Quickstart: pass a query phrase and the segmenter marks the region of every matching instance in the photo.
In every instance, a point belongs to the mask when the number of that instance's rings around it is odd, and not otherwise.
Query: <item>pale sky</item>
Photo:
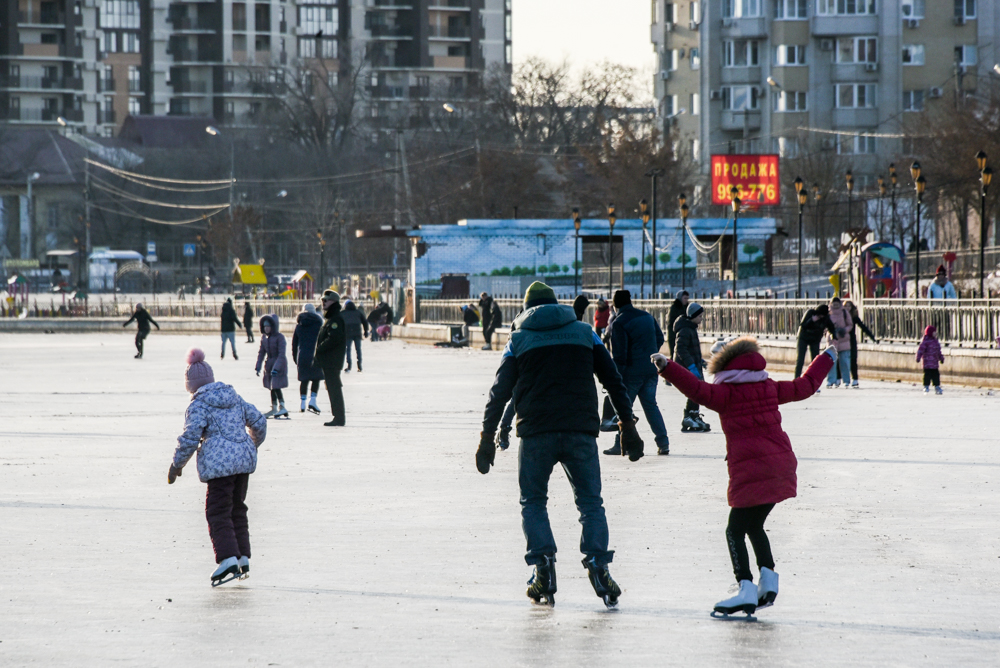
[[[513,59],[515,65],[528,56],[537,55],[549,60],[558,61],[566,57],[575,69],[591,63],[607,60],[632,66],[652,76],[654,57],[650,34],[650,0],[512,0],[512,25]]]

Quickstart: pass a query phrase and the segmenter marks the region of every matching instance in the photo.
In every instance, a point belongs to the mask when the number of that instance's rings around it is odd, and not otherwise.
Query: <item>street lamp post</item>
[[[609,300],[613,295],[613,231],[616,220],[615,206],[613,203],[609,203],[607,208],[609,224],[609,246],[608,250],[609,272]]]
[[[802,298],[802,268],[803,246],[803,213],[808,197],[803,181],[800,177],[796,177],[794,184],[798,201],[798,247],[797,270],[797,287],[796,298]]]
[[[649,209],[647,200],[643,199],[640,202],[640,210],[642,222],[642,231],[640,261],[640,298],[644,298],[645,272],[645,253],[646,231],[650,218]],[[656,251],[654,242],[651,251],[654,255]]]
[[[896,222],[896,192],[898,179],[894,163],[889,164],[889,172],[891,184],[891,215],[892,237],[893,243],[895,243],[897,227]],[[902,232],[900,229],[900,244],[904,246]]]
[[[980,236],[979,270],[980,276],[980,298],[986,298],[984,279],[985,269],[985,256],[984,252],[987,227],[986,220],[986,199],[988,190],[992,177],[992,170],[987,164],[987,154],[981,150],[976,155],[977,165],[980,171],[981,191],[981,213]]]
[[[815,253],[816,251],[818,259],[820,256],[819,211],[819,204],[822,197],[818,183],[814,182],[812,188],[815,202],[814,219],[814,233],[816,244]]]
[[[911,176],[914,180],[916,199],[915,254],[915,275],[916,281],[915,298],[920,299],[920,248],[921,244],[920,235],[921,209],[923,194],[925,190],[926,182],[925,178],[921,174],[921,167],[918,161],[914,161],[910,167]]]
[[[885,183],[883,178],[881,175],[877,177],[877,184],[879,193],[878,210],[879,237],[884,237],[883,203],[884,197],[886,190]]]
[[[22,226],[21,231],[21,258],[27,259],[33,255],[32,250],[32,239],[34,235],[34,210],[32,187],[34,182],[40,178],[40,173],[34,172],[27,177],[26,182],[26,210],[28,226]]]
[[[735,193],[739,191],[733,186],[731,192],[733,193],[732,208],[734,217],[733,226],[732,270],[733,298],[737,297],[738,259],[738,219],[741,203],[740,199]]]
[[[321,229],[317,229],[317,237],[320,250],[320,260],[319,283],[321,290],[325,291],[327,287],[325,280],[325,250],[326,240],[325,240]]]
[[[652,254],[651,281],[651,293],[654,299],[657,293],[657,255],[655,249],[657,234],[657,207],[656,184],[657,178],[665,174],[665,170],[661,168],[653,168],[645,173],[645,176],[651,178],[652,186],[651,199],[652,211],[652,224],[651,228],[653,249]]]
[[[573,223],[575,231],[574,256],[574,264],[575,278],[574,283],[576,296],[580,294],[579,268],[580,264],[579,259],[579,247],[581,223],[582,223],[579,210],[575,206],[572,211],[573,217]]]
[[[682,291],[686,291],[686,264],[687,260],[686,249],[687,227],[686,226],[689,213],[689,208],[687,204],[685,195],[681,194],[678,198],[682,224],[682,253],[681,257],[682,271]]]
[[[848,231],[852,230],[852,198],[854,183],[853,175],[851,170],[848,170],[845,175],[846,184],[848,196]]]

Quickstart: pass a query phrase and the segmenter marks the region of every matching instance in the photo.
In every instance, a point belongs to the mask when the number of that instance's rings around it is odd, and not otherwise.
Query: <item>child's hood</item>
[[[213,408],[220,409],[228,409],[236,406],[239,402],[239,396],[233,387],[225,383],[217,381],[201,387],[193,396],[192,401],[201,401]]]
[[[278,318],[276,314],[269,314],[261,317],[259,322],[260,332],[264,333],[264,324],[269,321],[272,327],[272,334],[276,334],[280,332],[279,323]]]
[[[740,337],[728,343],[714,355],[709,363],[708,372],[714,375],[726,370],[763,371],[766,367],[766,359],[760,354],[757,340],[751,337]]]

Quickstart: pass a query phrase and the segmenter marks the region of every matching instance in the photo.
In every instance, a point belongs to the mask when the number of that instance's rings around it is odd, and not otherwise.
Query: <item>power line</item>
[[[119,205],[124,211],[103,207],[96,204],[92,204],[93,207],[99,210],[114,214],[126,216],[153,223],[172,226],[183,225],[201,221],[213,217],[225,210],[228,206],[216,210],[191,219],[180,221],[171,221],[153,218],[137,213],[123,205]]]
[[[85,162],[120,176],[125,175],[131,176],[140,179],[159,182],[188,184],[195,185],[209,185],[230,184],[232,180],[193,180],[173,179],[158,177],[153,177],[115,168],[93,160],[86,157]]]

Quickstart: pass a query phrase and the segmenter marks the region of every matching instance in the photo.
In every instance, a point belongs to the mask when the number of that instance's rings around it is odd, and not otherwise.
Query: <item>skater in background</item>
[[[676,338],[675,325],[678,319],[686,315],[687,309],[689,302],[689,293],[686,291],[680,291],[671,306],[668,315],[668,344],[669,352],[668,356],[673,359],[675,354],[675,340]]]
[[[387,303],[383,301],[378,304],[368,315],[368,321],[371,332],[371,339],[373,343],[379,340],[379,333],[378,328],[384,323],[388,323],[391,325],[393,317],[393,312],[391,308]]]
[[[679,317],[675,324],[675,344],[673,360],[689,371],[700,380],[704,380],[703,370],[707,365],[702,355],[700,339],[697,328],[704,319],[704,309],[697,302],[689,302],[687,308],[686,315]],[[685,409],[682,425],[682,432],[710,432],[710,425],[703,420],[698,403],[689,397]]]
[[[255,314],[251,306],[249,301],[245,301],[243,316],[243,322],[245,330],[247,334],[247,343],[253,343],[254,339],[252,325]]]
[[[346,347],[345,323],[341,314],[340,294],[332,290],[326,290],[321,298],[324,312],[324,321],[317,338],[314,362],[322,368],[331,406],[332,418],[325,426],[346,426],[345,407],[340,374],[344,366]]]
[[[599,297],[594,315],[594,330],[599,338],[603,340],[605,332],[608,326],[609,320],[611,313],[610,309],[605,299]]]
[[[860,327],[863,335],[867,335],[874,343],[878,343],[876,337],[860,318],[860,314],[855,304],[849,300],[844,300],[844,306],[851,318],[853,324],[849,331],[850,345],[850,360],[851,386],[856,389],[859,387],[858,362],[858,345],[857,328]]]
[[[535,568],[526,593],[534,602],[552,605],[557,588],[555,564],[556,546],[547,514],[548,483],[555,464],[561,464],[569,479],[583,528],[580,546],[592,586],[608,607],[616,605],[621,591],[608,572],[614,553],[608,549],[608,528],[601,493],[600,466],[597,445],[599,418],[596,410],[597,396],[593,378],[595,374],[610,394],[618,414],[622,416],[622,451],[634,462],[643,456],[643,445],[634,425],[627,393],[610,355],[588,326],[576,320],[572,307],[558,304],[553,289],[537,281],[525,291],[524,311],[515,321],[515,330],[508,340],[487,403],[476,461],[477,471],[487,475],[496,458],[495,432],[505,406],[512,398],[517,408],[517,431],[521,440],[519,456],[519,481],[523,529],[527,544],[526,562]]]
[[[307,408],[307,391],[309,394],[308,409],[311,413],[320,414],[317,399],[320,381],[324,378],[322,368],[316,365],[314,359],[315,347],[319,332],[323,324],[323,319],[316,311],[314,304],[305,304],[304,310],[298,315],[292,341],[292,353],[293,361],[297,367],[297,378],[300,384],[300,412],[305,412]]]
[[[502,312],[493,297],[483,291],[479,303],[485,343],[481,350],[492,350],[492,337],[496,329],[500,327],[502,323]]]
[[[916,362],[922,362],[923,374],[923,393],[929,393],[931,384],[935,385],[935,393],[939,395],[944,394],[940,382],[939,363],[944,361],[941,345],[936,336],[936,326],[928,325],[925,329],[923,338],[916,353]]]
[[[480,321],[480,317],[475,305],[462,306],[463,327],[462,325],[462,339],[459,343],[467,347],[470,343],[471,327],[477,326]]]
[[[657,369],[650,361],[650,356],[658,352],[665,340],[657,321],[648,312],[633,307],[629,290],[617,290],[613,297],[613,303],[618,314],[611,329],[612,357],[625,386],[630,408],[638,397],[647,421],[654,435],[659,455],[669,455],[669,437],[656,401]],[[613,447],[604,451],[604,455],[621,455],[621,437],[619,433]]]
[[[136,303],[133,314],[130,319],[123,324],[123,328],[127,327],[134,320],[137,324],[138,330],[135,339],[135,345],[137,350],[136,359],[140,359],[143,357],[144,345],[144,340],[150,333],[150,324],[154,325],[159,332],[160,327],[145,308],[142,303]]]
[[[833,345],[812,361],[804,376],[795,380],[777,382],[768,378],[765,359],[760,353],[756,340],[750,337],[741,337],[725,345],[712,359],[708,370],[714,377],[713,384],[708,384],[662,354],[653,355],[652,360],[664,378],[668,380],[683,394],[697,403],[718,412],[726,438],[727,462],[729,476],[728,501],[731,508],[726,536],[739,592],[735,597],[716,603],[715,612],[726,614],[743,611],[749,614],[774,602],[778,593],[778,579],[764,523],[774,505],[797,494],[796,459],[788,436],[781,427],[780,404],[807,399],[815,393],[839,355]],[[754,585],[745,538],[750,538],[760,572],[759,585]]]
[[[957,300],[957,293],[954,286],[947,278],[947,271],[944,265],[939,265],[936,272],[936,278],[931,284],[928,289],[927,296],[929,299],[950,300]]]
[[[221,311],[221,336],[222,342],[221,355],[221,359],[224,359],[226,342],[229,341],[234,360],[238,360],[238,356],[235,347],[235,332],[237,327],[244,327],[237,315],[230,297],[223,305]]]
[[[362,373],[362,338],[368,336],[369,326],[363,312],[358,309],[352,300],[346,299],[341,314],[345,324],[346,340],[346,372],[350,372],[352,367],[351,350],[352,343],[355,349],[357,361],[357,371]]]
[[[848,381],[850,370],[850,342],[849,331],[853,326],[853,322],[849,314],[844,307],[839,297],[834,297],[831,301],[829,307],[829,318],[834,328],[833,333],[828,336],[828,344],[836,347],[838,354],[838,363],[830,370],[827,380],[827,388],[840,387],[841,382],[838,378],[838,374],[843,378],[845,388],[849,386]]]
[[[583,321],[590,304],[589,300],[585,295],[581,294],[574,299],[573,308],[578,321]]]
[[[835,331],[833,325],[829,318],[829,307],[825,304],[820,304],[816,308],[807,310],[799,326],[797,337],[797,358],[795,370],[795,378],[800,377],[803,369],[806,351],[808,349],[813,360],[819,353],[819,348],[824,331],[829,331],[832,335]]]
[[[270,390],[271,404],[271,410],[264,416],[270,418],[288,418],[288,412],[285,406],[282,389],[288,387],[288,368],[286,354],[286,339],[279,331],[277,315],[272,314],[261,317],[259,326],[262,336],[260,344],[256,366],[256,373],[259,378],[263,366],[264,374],[263,383],[264,387]]]
[[[249,477],[256,469],[257,451],[266,438],[266,420],[255,407],[241,398],[230,385],[215,381],[212,369],[204,360],[204,351],[192,348],[187,354],[185,386],[192,398],[185,412],[184,431],[180,436],[168,474],[168,484],[173,484],[191,457],[197,452],[197,468],[201,482],[207,483],[206,514],[217,566],[211,577],[213,587],[235,578],[249,578],[249,560],[251,556],[246,500]]]

